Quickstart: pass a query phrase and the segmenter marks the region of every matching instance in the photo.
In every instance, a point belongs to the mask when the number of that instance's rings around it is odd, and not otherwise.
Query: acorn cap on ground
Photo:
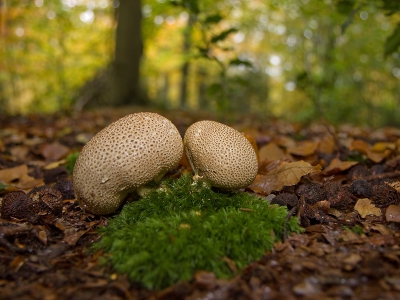
[[[196,175],[212,185],[213,186],[226,189],[239,189],[247,186],[252,183],[257,174],[258,168],[258,163],[256,154],[250,142],[238,131],[226,125],[213,121],[200,121],[191,125],[187,130],[184,137],[184,144],[187,157]]]
[[[167,118],[155,113],[144,112],[128,115],[109,125],[94,136],[83,148],[76,161],[73,174],[73,182],[76,196],[78,200],[88,212],[96,214],[109,214],[117,210],[124,200],[127,194],[152,181],[159,181],[167,171],[175,167],[179,162],[183,153],[183,145],[181,136],[176,127]]]

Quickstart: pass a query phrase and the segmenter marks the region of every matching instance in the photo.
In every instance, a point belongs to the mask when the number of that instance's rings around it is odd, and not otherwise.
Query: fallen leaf
[[[13,260],[10,262],[9,267],[13,272],[18,272],[18,271],[22,266],[25,262],[25,260],[24,256],[17,255],[19,256],[15,256]]]
[[[325,134],[321,139],[319,143],[318,150],[321,153],[330,154],[334,153],[337,149],[336,143],[334,137],[333,138],[332,134]]]
[[[340,241],[347,242],[351,242],[358,241],[360,238],[360,236],[354,232],[349,230],[343,230],[337,238]]]
[[[377,235],[375,236],[369,237],[367,241],[370,245],[377,247],[385,246],[390,246],[396,244],[396,241],[393,235],[388,235],[390,236],[384,235]]]
[[[16,187],[22,190],[29,190],[37,186],[40,186],[44,184],[44,182],[43,178],[34,179],[36,178],[29,176],[28,174],[24,174],[19,178],[19,182],[15,184]]]
[[[260,162],[260,156],[259,151],[256,140],[253,136],[253,135],[247,133],[243,133],[244,137],[249,141],[253,148],[257,156],[258,161]]]
[[[366,155],[369,159],[376,163],[379,163],[384,159],[389,156],[392,152],[392,150],[388,149],[387,149],[382,152],[376,152],[372,150],[371,151],[371,146],[369,144],[362,140],[355,140],[351,143],[350,147],[350,151],[357,151],[361,153]]]
[[[41,154],[46,160],[47,161],[56,161],[67,155],[69,151],[69,148],[57,142],[52,142],[54,143],[46,144],[42,145],[39,150]]]
[[[381,210],[371,203],[371,200],[367,198],[360,198],[362,199],[358,199],[357,203],[355,204],[354,209],[359,213],[362,218],[364,218],[368,215],[381,216]]]
[[[273,140],[277,145],[282,147],[285,148],[294,147],[296,144],[296,142],[291,138],[287,136],[281,135],[279,135],[273,138],[275,139]]]
[[[225,256],[220,259],[224,261],[227,263],[227,264],[229,268],[232,272],[233,273],[237,273],[237,269],[238,270],[236,265],[235,261],[234,261],[231,259]]]
[[[265,194],[269,194],[275,190],[280,190],[284,186],[291,186],[296,184],[300,181],[301,177],[310,173],[317,172],[321,171],[321,165],[313,166],[307,162],[301,161],[292,162],[291,163],[283,162],[277,168],[272,170],[265,175],[257,175],[255,181],[248,187],[257,193]]]
[[[374,152],[380,152],[382,153],[386,151],[387,150],[394,150],[396,146],[394,143],[384,142],[377,142],[369,149]]]
[[[0,138],[0,152],[5,152],[6,149],[4,144],[2,140]]]
[[[296,295],[301,296],[309,297],[314,298],[314,295],[318,294],[321,292],[319,283],[317,282],[311,282],[308,280],[306,280],[293,286],[293,291]]]
[[[353,253],[351,254],[345,258],[344,258],[342,262],[349,266],[351,266],[351,269],[355,267],[361,260],[362,262],[362,257],[357,253]],[[348,268],[346,268],[347,271],[351,270]]]
[[[46,166],[43,167],[43,169],[48,170],[53,169],[59,167],[59,166],[64,164],[68,162],[67,161],[66,159],[61,159],[63,160],[56,161],[46,165]]]
[[[216,280],[216,276],[213,272],[201,271],[197,271],[194,276],[194,279],[195,285],[201,288],[206,289],[206,288],[209,289],[213,288],[217,285]]]
[[[287,149],[288,153],[295,155],[302,156],[304,157],[307,156],[311,155],[315,153],[317,149],[319,144],[318,142],[308,141],[305,141],[301,142],[296,145],[292,146]]]
[[[333,158],[335,159],[332,159],[329,165],[324,169],[322,173],[325,175],[332,175],[348,169],[357,164],[358,164],[358,162],[350,161],[342,161],[338,158]]]
[[[371,224],[370,228],[373,230],[377,231],[383,235],[388,235],[392,234],[391,230],[383,224]]]
[[[28,147],[25,145],[17,145],[19,146],[15,146],[11,148],[10,147],[10,152],[13,158],[14,158],[20,161],[24,161],[25,160],[27,155],[29,152],[29,147]]]
[[[286,158],[288,158],[287,157],[284,152],[276,143],[272,142],[260,148],[259,152],[260,160],[261,162],[266,160],[271,161],[282,160]]]
[[[9,183],[15,180],[20,179],[23,175],[27,175],[28,171],[28,169],[27,165],[24,164],[19,166],[11,168],[0,170],[0,181],[5,183]]]

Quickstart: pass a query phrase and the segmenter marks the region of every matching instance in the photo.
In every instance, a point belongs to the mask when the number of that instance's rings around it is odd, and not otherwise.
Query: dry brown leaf
[[[303,141],[294,146],[292,146],[287,149],[288,153],[295,155],[302,156],[307,156],[311,155],[315,153],[317,149],[319,144],[318,142],[310,141]]]
[[[5,146],[2,140],[0,138],[0,152],[5,152],[6,150]]]
[[[384,142],[377,142],[369,149],[374,152],[378,152],[382,153],[386,151],[387,150],[394,150],[396,146],[394,143]]]
[[[27,174],[23,174],[19,179],[19,181],[15,186],[20,189],[25,190],[29,190],[37,186],[40,186],[44,184],[44,182],[43,178],[41,178],[35,179],[35,178],[30,176]]]
[[[283,147],[284,148],[294,147],[296,144],[296,142],[291,138],[287,136],[281,135],[277,135],[279,136],[275,136],[273,141],[279,146]]]
[[[342,262],[346,264],[350,265],[354,267],[355,266],[361,261],[362,261],[362,257],[357,253],[351,253],[350,255],[344,258]]]
[[[330,134],[325,134],[322,138],[319,143],[318,150],[321,153],[331,154],[335,152],[337,149],[336,143],[334,137]]]
[[[337,236],[337,240],[340,241],[347,242],[351,242],[356,241],[360,239],[360,236],[354,232],[349,230],[344,230],[340,233],[341,234]]]
[[[224,261],[227,263],[227,264],[229,268],[232,272],[233,273],[237,273],[237,267],[235,261],[234,261],[228,257],[225,256],[220,259]]]
[[[321,171],[321,165],[313,166],[307,162],[301,161],[286,163],[288,162],[283,162],[276,168],[264,175],[257,175],[255,181],[248,187],[257,193],[265,194],[269,194],[275,190],[280,190],[284,186],[291,186],[296,184],[300,181],[301,177],[310,173],[317,172]]]
[[[257,156],[258,162],[260,162],[260,156],[258,146],[256,141],[254,137],[252,137],[254,136],[247,133],[243,133],[244,137],[249,141],[253,148]]]
[[[348,169],[357,164],[359,162],[349,161],[342,161],[338,158],[333,158],[335,159],[332,159],[329,165],[324,169],[322,173],[325,175],[330,175],[335,174]]]
[[[46,165],[46,166],[43,167],[43,169],[48,170],[56,168],[63,164],[64,164],[68,161],[65,159],[61,159],[63,160],[56,161]]]
[[[67,243],[68,245],[73,246],[74,246],[81,237],[90,230],[90,228],[85,230],[79,230],[75,228],[69,228],[64,231],[64,237],[63,241]]]
[[[388,149],[387,149],[382,152],[376,152],[372,150],[370,145],[369,144],[362,140],[355,140],[351,143],[350,147],[350,151],[357,151],[361,153],[366,155],[369,159],[376,163],[379,163],[384,159],[389,156],[392,152],[392,150]]]
[[[260,148],[259,152],[260,160],[261,161],[267,160],[270,161],[282,160],[286,158],[288,158],[287,157],[284,152],[276,143],[272,142]]]
[[[18,255],[19,256],[15,256],[13,260],[12,260],[8,266],[14,272],[18,272],[18,270],[22,267],[25,262],[25,260],[24,256]]]
[[[28,169],[27,165],[24,164],[19,166],[11,168],[0,170],[0,181],[6,183],[11,183],[12,181],[20,179],[23,175],[27,175],[28,171]]]
[[[23,161],[25,160],[27,155],[29,152],[29,147],[28,147],[24,145],[18,145],[11,148],[10,147],[10,152],[13,158],[19,160],[19,161]]]
[[[42,155],[46,160],[47,161],[56,161],[62,158],[68,154],[69,150],[69,148],[57,142],[52,142],[54,143],[46,144],[42,145],[39,150]]]
[[[373,230],[377,231],[381,234],[384,235],[388,235],[392,234],[392,231],[387,227],[383,224],[371,224],[370,228]]]
[[[362,218],[364,218],[368,215],[382,216],[381,215],[381,210],[371,203],[371,200],[367,198],[360,198],[362,199],[358,199],[357,203],[355,204],[354,209],[359,213]]]

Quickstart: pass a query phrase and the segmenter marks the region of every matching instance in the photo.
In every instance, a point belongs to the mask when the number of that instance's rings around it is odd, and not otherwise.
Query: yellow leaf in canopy
[[[379,216],[381,215],[381,210],[371,203],[371,200],[367,198],[363,198],[358,200],[354,207],[355,210],[358,211],[358,212],[362,218],[364,218],[368,215],[372,215]]]
[[[264,175],[257,175],[257,176],[253,183],[248,187],[254,191],[254,192],[267,195],[276,190],[280,190],[284,186],[291,186],[296,184],[300,181],[301,177],[310,173],[317,172],[321,171],[321,165],[314,166],[304,161],[298,161],[296,162],[283,162],[276,168]]]
[[[323,172],[324,175],[330,175],[335,174],[348,169],[353,166],[357,164],[358,164],[358,162],[350,161],[342,161],[338,158],[333,158],[335,159],[332,159],[329,165],[329,166],[326,167]]]
[[[309,141],[305,141],[293,146],[288,148],[287,151],[291,154],[305,157],[311,155],[315,153],[317,149],[319,144],[318,142]]]
[[[260,157],[260,161],[268,160],[269,161],[283,160],[283,159],[287,158],[287,157],[284,152],[276,143],[272,142],[260,148],[259,153]]]

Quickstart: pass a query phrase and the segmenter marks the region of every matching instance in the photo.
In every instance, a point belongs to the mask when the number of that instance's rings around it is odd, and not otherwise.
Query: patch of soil
[[[125,275],[117,274],[106,264],[101,264],[102,252],[90,253],[87,248],[100,237],[96,230],[100,226],[106,226],[109,216],[99,217],[82,211],[73,195],[71,177],[64,166],[67,155],[79,150],[96,132],[124,113],[118,111],[106,112],[98,111],[75,117],[56,116],[0,117],[0,198],[2,202],[0,225],[0,299],[400,299],[400,187],[400,130],[389,128],[377,130],[345,126],[335,129],[323,124],[315,124],[307,128],[281,123],[256,123],[245,118],[237,121],[235,127],[253,136],[260,159],[260,175],[267,176],[284,161],[288,163],[303,160],[314,166],[320,164],[323,171],[302,175],[295,184],[285,185],[279,190],[268,191],[268,182],[247,188],[247,192],[256,193],[278,205],[287,205],[291,215],[298,216],[305,230],[303,234],[293,235],[278,243],[258,261],[253,262],[231,280],[217,279],[213,273],[198,271],[191,282],[180,282],[161,291],[148,291],[129,281]],[[186,128],[199,117],[180,112],[169,116],[183,134]],[[188,162],[182,161],[181,165],[169,175],[176,176],[189,170]]]

